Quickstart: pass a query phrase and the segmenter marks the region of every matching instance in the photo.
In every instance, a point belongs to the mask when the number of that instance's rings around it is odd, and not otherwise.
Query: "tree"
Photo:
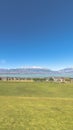
[[[50,76],[49,81],[53,81],[55,80],[51,77]]]

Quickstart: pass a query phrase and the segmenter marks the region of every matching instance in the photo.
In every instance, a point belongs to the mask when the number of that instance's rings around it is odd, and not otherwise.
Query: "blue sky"
[[[52,69],[58,69],[68,67],[73,67],[73,0],[1,0],[0,3],[0,68],[8,68],[36,66],[46,67]]]

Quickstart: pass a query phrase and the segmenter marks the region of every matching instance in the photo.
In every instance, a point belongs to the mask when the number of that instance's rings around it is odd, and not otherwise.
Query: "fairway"
[[[72,83],[64,84],[66,83],[41,82],[25,83],[17,82],[0,82],[0,130],[73,130],[73,85]]]

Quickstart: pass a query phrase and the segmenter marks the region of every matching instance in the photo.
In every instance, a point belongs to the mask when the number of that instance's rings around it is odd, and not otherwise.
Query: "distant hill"
[[[38,75],[38,73],[42,74],[40,73],[52,73],[53,71],[48,69],[38,68],[18,68],[16,69],[0,69],[0,73],[4,73],[2,74],[6,73],[4,74],[8,73],[6,74],[10,73],[8,74],[12,73],[15,74],[13,73],[20,74],[27,74],[25,73],[29,74],[34,73],[32,74],[37,73]]]
[[[57,71],[60,73],[72,73],[73,75],[73,68],[66,68],[61,70]]]
[[[41,68],[18,68],[14,69],[0,69],[0,74],[69,74],[67,73],[71,74],[69,73],[73,74],[73,68],[66,68],[58,71],[54,71],[49,69]]]

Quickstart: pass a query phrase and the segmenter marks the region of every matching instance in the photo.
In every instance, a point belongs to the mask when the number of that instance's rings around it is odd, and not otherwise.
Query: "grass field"
[[[0,130],[73,130],[73,84],[71,83],[66,84],[64,83],[57,83],[39,82],[26,83],[16,82],[0,82]]]

